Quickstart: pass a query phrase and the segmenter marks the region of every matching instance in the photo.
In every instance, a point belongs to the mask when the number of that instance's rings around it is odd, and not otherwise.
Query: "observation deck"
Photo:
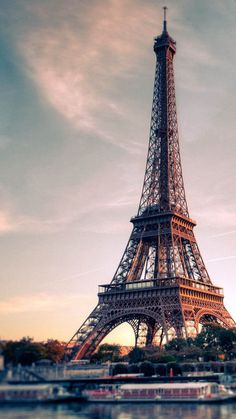
[[[205,293],[219,296],[223,298],[223,289],[219,287],[209,284],[205,284],[202,282],[187,278],[183,277],[171,277],[167,274],[163,274],[163,276],[155,279],[139,281],[135,281],[118,284],[109,284],[99,285],[98,296],[102,296],[105,294],[113,294],[122,293],[145,290],[163,290],[173,288],[187,289],[202,292],[200,293]]]

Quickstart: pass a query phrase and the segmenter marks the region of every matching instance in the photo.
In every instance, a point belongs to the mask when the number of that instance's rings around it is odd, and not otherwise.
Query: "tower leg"
[[[149,322],[148,325],[146,341],[146,346],[149,346],[153,344],[154,337],[156,332],[157,327],[155,327],[155,323],[153,322]]]
[[[148,330],[146,323],[140,319],[139,318],[136,322],[135,337],[135,347],[142,347],[146,346],[147,332],[147,328]]]

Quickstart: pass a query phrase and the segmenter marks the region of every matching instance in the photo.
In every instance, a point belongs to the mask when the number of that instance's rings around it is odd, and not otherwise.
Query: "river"
[[[51,405],[34,405],[0,406],[0,419],[68,419],[72,418],[85,419],[173,419],[236,419],[236,402],[231,402],[219,404],[175,404],[171,403],[165,404],[156,404],[152,403],[142,404],[130,404],[86,403],[71,403]]]

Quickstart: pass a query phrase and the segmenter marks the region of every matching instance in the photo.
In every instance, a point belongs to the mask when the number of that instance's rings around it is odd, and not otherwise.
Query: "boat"
[[[201,403],[216,402],[220,402],[236,398],[236,396],[232,391],[228,390],[223,386],[216,383],[204,382],[188,382],[186,383],[174,383],[134,384],[127,384],[112,386],[100,386],[94,389],[85,390],[83,394],[87,401],[98,402],[154,402],[158,403],[163,402],[196,402]]]
[[[64,387],[60,385],[46,384],[26,384],[28,385],[20,384],[5,384],[0,386],[0,405],[3,403],[23,403],[30,402],[28,403],[39,402],[54,402],[67,401],[75,398],[74,397],[73,394],[69,393]]]

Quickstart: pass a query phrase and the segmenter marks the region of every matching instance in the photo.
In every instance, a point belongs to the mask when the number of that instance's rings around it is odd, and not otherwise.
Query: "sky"
[[[26,335],[38,340],[52,338],[68,341],[97,304],[97,286],[111,281],[131,232],[130,217],[136,214],[142,186],[148,144],[155,63],[152,39],[162,32],[162,7],[166,4],[157,0],[0,0],[0,257],[0,339],[19,339]],[[191,217],[197,221],[195,232],[200,249],[213,283],[224,288],[226,307],[236,320],[235,296],[236,292],[236,127],[235,110],[236,106],[235,0],[168,0],[168,31],[177,42],[177,53],[175,59],[175,77],[181,153],[186,194]],[[129,345],[134,342],[130,327],[119,326],[105,340]]]

